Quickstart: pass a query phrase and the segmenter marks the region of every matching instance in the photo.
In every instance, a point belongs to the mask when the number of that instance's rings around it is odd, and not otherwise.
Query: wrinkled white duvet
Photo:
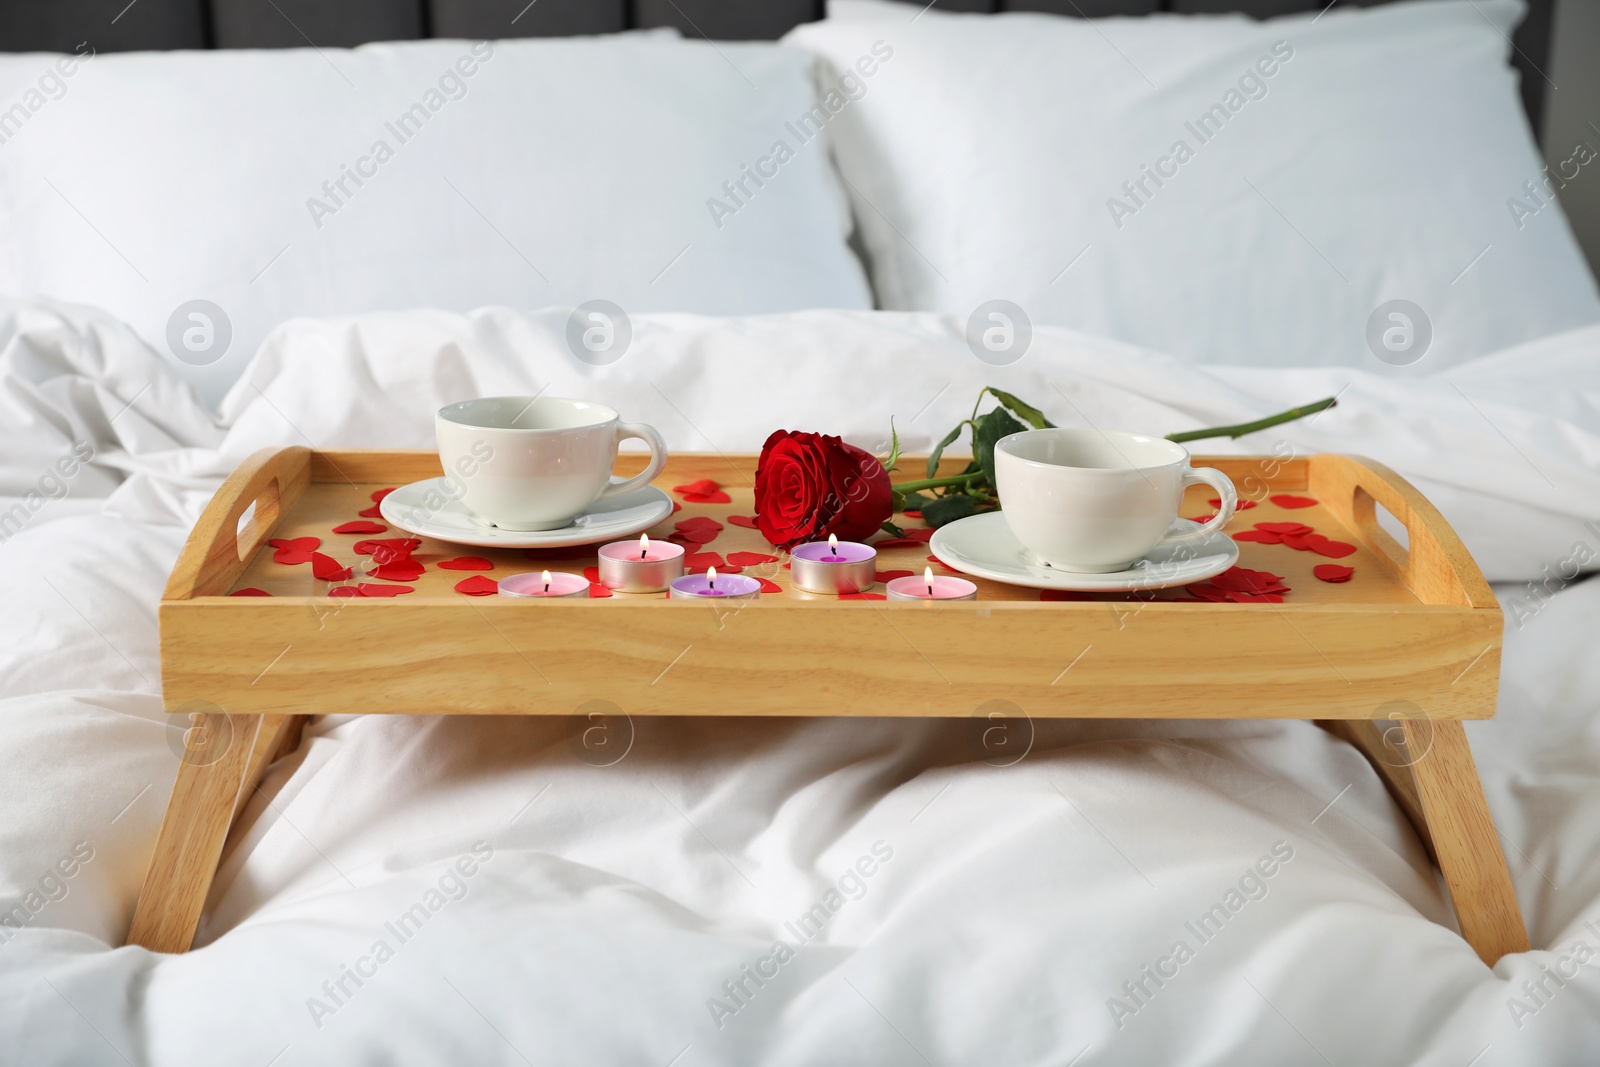
[[[1428,379],[1325,370],[1196,369],[1123,345],[1045,329],[1018,365],[989,368],[965,350],[959,323],[931,315],[819,312],[737,320],[643,317],[621,362],[594,369],[567,353],[562,315],[399,313],[285,324],[213,418],[127,329],[81,308],[0,303],[0,910],[0,1063],[9,1064],[900,1064],[1594,1064],[1600,1039],[1600,582],[1569,580],[1578,547],[1600,557],[1600,328],[1559,336]],[[1341,406],[1320,418],[1206,449],[1263,452],[1359,451],[1398,468],[1440,503],[1511,607],[1499,719],[1467,726],[1537,951],[1485,968],[1459,937],[1425,852],[1363,758],[1307,722],[1041,722],[1025,759],[998,767],[976,721],[637,719],[625,759],[594,767],[569,720],[353,718],[331,705],[253,799],[218,876],[195,952],[172,958],[120,947],[178,760],[159,698],[155,603],[188,526],[225,471],[260,445],[428,447],[434,407],[475,394],[538,391],[603,398],[684,450],[751,450],[779,424],[882,446],[892,414],[907,449],[927,448],[988,382],[1031,398],[1060,422],[1168,431],[1240,420],[1336,392]],[[861,403],[834,400],[840,379],[857,383]],[[1195,925],[1220,902],[1226,924]]]

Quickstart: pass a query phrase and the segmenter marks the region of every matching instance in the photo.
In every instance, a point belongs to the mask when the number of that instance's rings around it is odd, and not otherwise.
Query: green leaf
[[[881,525],[882,530],[894,537],[903,537],[904,533],[903,529],[891,521],[885,520]]]
[[[991,488],[996,483],[993,466],[993,451],[997,441],[1010,434],[1024,431],[1027,427],[1015,419],[1003,408],[997,407],[979,418],[976,422],[974,430],[974,463],[983,472]]]
[[[938,444],[928,458],[926,477],[930,479],[935,477],[943,451],[959,437],[966,422],[957,424]]]
[[[894,426],[893,418],[891,416],[891,448],[889,457],[882,464],[885,471],[892,472],[895,468],[900,453],[897,432]]]
[[[1022,401],[1013,394],[989,387],[988,391],[1003,405],[1009,409],[1035,429],[1053,428],[1054,424],[1050,422],[1040,410]]]
[[[902,505],[897,510],[901,511],[908,510],[920,510],[934,499],[934,497],[926,496],[919,492],[903,493]]]
[[[974,513],[977,509],[977,501],[972,497],[965,494],[952,493],[926,503],[922,509],[923,520],[930,526],[937,528]]]

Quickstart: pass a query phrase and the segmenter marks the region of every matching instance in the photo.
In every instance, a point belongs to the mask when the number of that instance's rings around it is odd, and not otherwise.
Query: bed
[[[0,812],[0,1059],[20,1063],[575,1062],[710,1063],[1586,1063],[1600,1034],[1597,709],[1600,523],[1600,327],[1592,283],[1553,204],[1514,227],[1503,201],[1531,179],[1550,5],[1536,5],[1506,43],[1505,3],[1448,4],[1462,50],[1437,77],[1513,53],[1525,77],[1470,84],[1505,108],[1453,197],[1452,228],[1502,225],[1479,263],[1475,230],[1436,263],[1426,217],[1371,276],[1350,244],[1358,208],[1330,192],[1325,215],[1302,214],[1280,161],[1253,172],[1265,201],[1240,263],[1268,258],[1324,306],[1323,285],[1361,291],[1362,316],[1394,279],[1440,272],[1433,347],[1409,362],[1315,337],[1254,360],[1152,342],[1136,299],[1111,287],[1152,236],[1052,238],[1025,354],[999,363],[977,358],[968,331],[989,199],[946,213],[941,184],[888,178],[950,173],[965,113],[946,107],[943,144],[902,118],[955,47],[994,47],[1026,67],[1027,51],[938,8],[789,5],[651,4],[162,4],[1,13],[7,85],[36,84],[43,50],[78,56],[85,16],[106,23],[101,49],[241,48],[239,69],[343,123],[331,91],[343,76],[414,102],[448,68],[467,86],[424,132],[455,158],[509,116],[547,122],[537,103],[495,96],[496,70],[549,71],[551,93],[610,62],[681,87],[660,111],[716,105],[730,134],[698,133],[704,170],[650,154],[659,183],[617,186],[616,214],[663,220],[633,254],[584,256],[584,241],[622,243],[574,198],[556,230],[490,181],[497,159],[447,170],[422,138],[315,229],[303,203],[352,156],[343,141],[304,136],[305,171],[273,170],[307,239],[268,216],[292,250],[232,219],[227,242],[175,227],[185,199],[200,213],[252,192],[243,170],[157,196],[177,135],[204,127],[206,100],[173,105],[165,143],[114,142],[133,202],[73,166],[75,145],[110,143],[103,92],[145,115],[173,61],[208,77],[207,55],[93,57],[64,89],[0,147],[0,217],[14,235],[0,273],[0,586],[11,609],[0,616]],[[123,945],[189,724],[160,701],[155,604],[188,529],[223,476],[260,447],[430,448],[434,408],[469,395],[598,395],[690,452],[751,451],[778,425],[835,432],[866,447],[927,449],[989,383],[1033,399],[1061,420],[1177,429],[1226,424],[1328,394],[1341,399],[1328,415],[1221,446],[1235,453],[1361,452],[1398,469],[1440,506],[1492,582],[1506,614],[1499,716],[1467,728],[1534,948],[1486,967],[1459,936],[1425,848],[1362,754],[1308,722],[1029,721],[1024,756],[996,758],[988,719],[627,719],[623,753],[585,743],[588,720],[319,715],[241,806],[192,952],[170,957]],[[891,38],[897,54],[830,125],[828,154],[798,155],[770,184],[732,201],[752,137],[809,109],[810,65],[738,40],[788,33],[789,44],[844,70]],[[332,265],[382,230],[363,221],[425,188],[445,228],[416,227],[435,253],[457,232],[475,253],[431,274],[360,260],[373,289],[353,295]],[[614,359],[585,359],[570,341],[573,305],[628,286],[628,342]],[[1281,24],[1223,20],[1196,99],[1218,97]],[[215,358],[166,334],[174,308],[193,297],[223,304],[236,340]],[[1059,47],[1116,45],[1165,88],[1163,47],[1129,22],[1107,22]],[[1309,79],[1325,28],[1360,38],[1368,12],[1310,12],[1288,32]],[[1252,323],[1289,321],[1264,281],[1249,316],[1205,320],[1236,352],[1256,352]],[[1127,224],[1216,192],[1207,171],[1190,168]],[[819,351],[857,377],[859,401],[844,411],[811,367]],[[286,122],[266,108],[236,153],[280,153]],[[239,295],[206,295],[183,270],[237,261]],[[557,51],[519,51],[501,36],[617,33]],[[1088,320],[1047,274],[1061,270],[1119,318]],[[1050,43],[1071,21],[1004,14],[994,21]],[[1422,33],[1433,4],[1397,4],[1383,34]],[[1261,150],[1241,124],[1194,166]],[[1203,940],[1188,925],[1231,895],[1244,903]],[[475,82],[457,66],[477,36],[496,41]],[[1499,295],[1450,302],[1486,268]],[[1138,176],[1144,145],[1106,171]],[[706,199],[737,209],[718,230]]]

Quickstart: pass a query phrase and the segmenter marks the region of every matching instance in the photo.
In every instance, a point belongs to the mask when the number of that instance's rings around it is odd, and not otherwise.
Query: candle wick
[[[647,553],[647,549],[641,549],[641,555],[640,557],[641,561],[646,559]]]
[[[544,592],[548,593],[551,584],[547,581],[544,585]]]

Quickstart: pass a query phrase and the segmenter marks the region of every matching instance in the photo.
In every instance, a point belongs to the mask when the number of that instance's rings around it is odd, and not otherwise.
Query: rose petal
[[[232,592],[227,595],[231,596],[254,597],[270,597],[272,594],[258,588],[252,587],[246,587]]]
[[[375,522],[358,520],[344,523],[333,528],[333,532],[337,534],[373,534],[386,532],[389,527]]]
[[[1312,572],[1316,578],[1328,583],[1339,584],[1349,581],[1354,572],[1352,567],[1336,564],[1322,564],[1314,566]]]
[[[1278,534],[1257,530],[1247,530],[1231,535],[1235,540],[1239,541],[1269,544],[1275,544],[1282,543],[1282,537]]]
[[[683,493],[683,501],[693,503],[715,503],[724,504],[731,503],[731,497],[724,491],[718,490],[713,492],[704,494],[692,493]]]
[[[726,520],[731,524],[750,529],[758,529],[758,524],[757,519],[753,516],[729,515]]]
[[[349,579],[352,574],[351,569],[343,566],[331,557],[319,552],[312,555],[311,560],[314,577],[318,579],[330,581],[341,581]]]
[[[1320,502],[1313,498],[1288,494],[1278,494],[1269,497],[1270,501],[1279,507],[1287,509],[1297,509],[1315,506]]]
[[[481,596],[494,595],[498,593],[498,583],[493,579],[480,575],[474,575],[457,582],[454,586],[455,591],[470,596]]]
[[[591,582],[588,593],[589,598],[605,598],[612,597],[613,593],[611,589],[600,583],[596,582]]]
[[[779,557],[768,554],[749,551],[727,553],[726,560],[729,565],[742,567],[768,563],[777,562]]]
[[[425,565],[411,558],[379,564],[374,570],[368,572],[369,577],[385,580],[407,582],[416,581],[425,571]]]
[[[714,494],[720,490],[720,483],[710,479],[702,479],[685,485],[674,486],[672,491],[684,494],[705,495]]]
[[[274,538],[267,543],[276,549],[273,558],[274,562],[291,565],[296,565],[310,561],[314,550],[320,546],[321,538],[307,536],[290,539]]]
[[[471,571],[485,571],[492,570],[494,565],[490,560],[476,556],[462,556],[440,561],[437,565],[440,569]]]
[[[854,593],[847,593],[839,595],[838,599],[843,600],[887,600],[886,594],[866,592],[856,592]]]

